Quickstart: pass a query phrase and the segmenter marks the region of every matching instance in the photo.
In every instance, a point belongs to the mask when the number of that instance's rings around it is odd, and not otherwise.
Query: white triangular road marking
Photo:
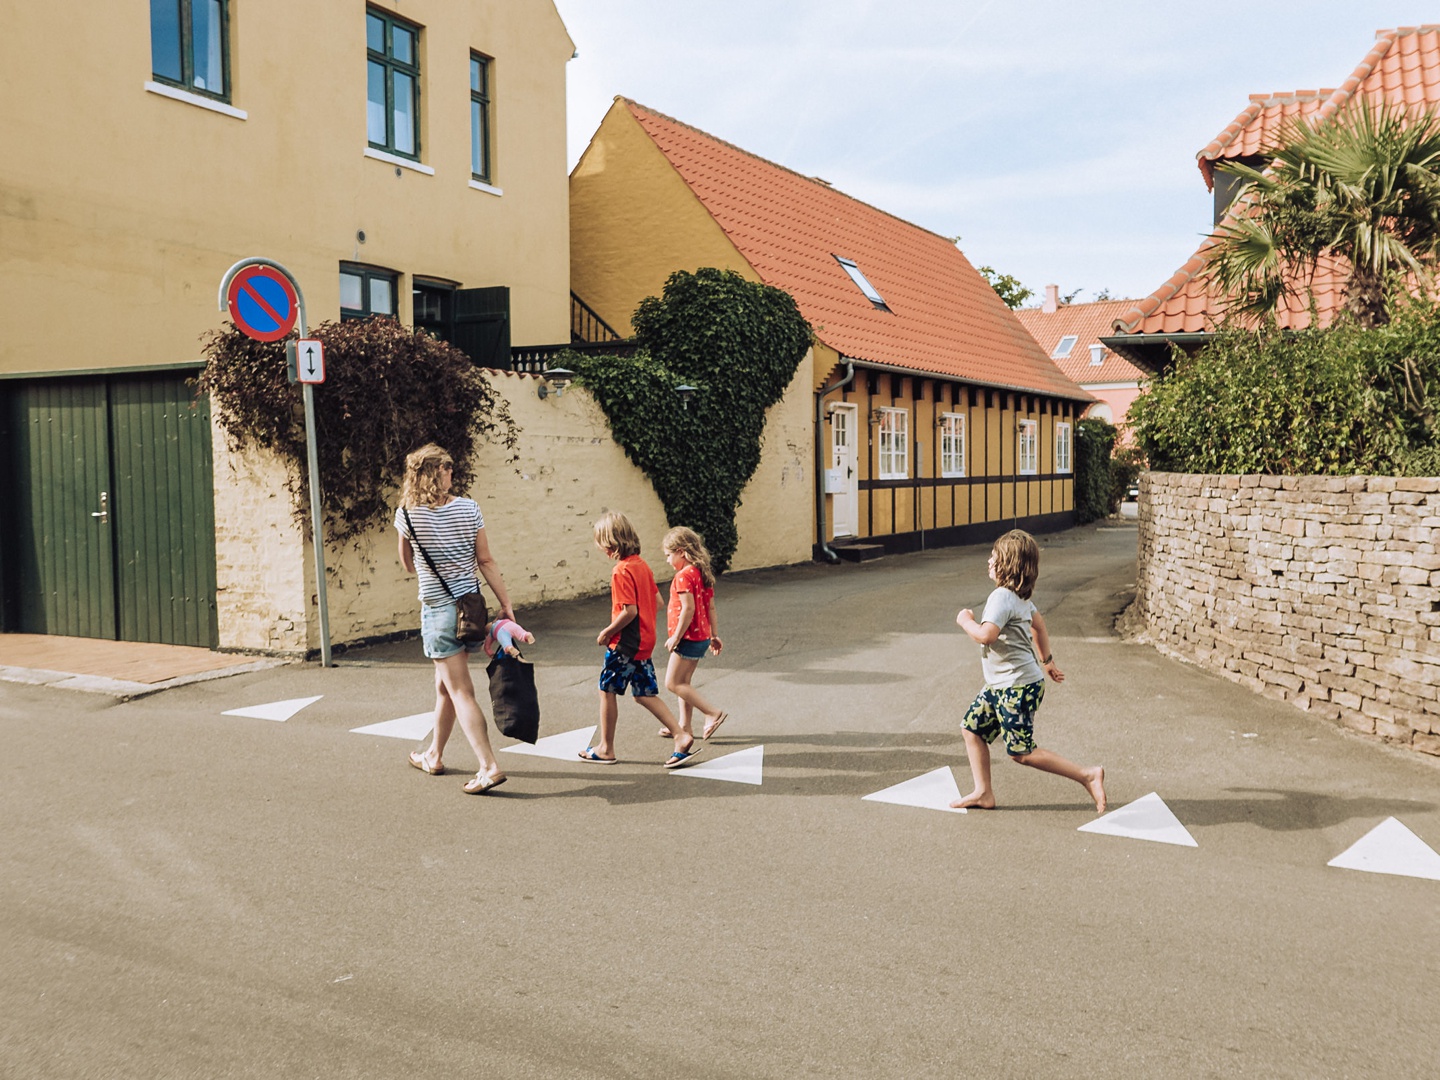
[[[1079,827],[1078,831],[1082,831],[1198,848],[1197,843],[1156,792],[1147,795],[1096,820]]]
[[[500,748],[504,752],[537,756],[562,760],[578,760],[578,754],[592,744],[596,728],[592,726],[541,738],[533,745],[522,743]]]
[[[1339,856],[1329,862],[1329,866],[1368,872],[1440,880],[1440,855],[1394,817],[1390,817],[1369,832]]]
[[[968,812],[963,808],[951,808],[949,803],[960,798],[960,793],[950,766],[943,766],[932,771],[881,791],[864,796],[864,800],[874,801],[962,814]]]
[[[262,719],[281,722],[286,721],[307,706],[321,699],[322,695],[311,697],[292,699],[226,711],[221,715]]]
[[[352,733],[389,737],[411,741],[417,741],[424,738],[433,728],[434,715],[433,711],[422,713],[351,729]]]
[[[757,785],[762,784],[763,749],[763,745],[749,748],[711,760],[701,762],[685,768],[670,770],[674,775],[695,777]]]

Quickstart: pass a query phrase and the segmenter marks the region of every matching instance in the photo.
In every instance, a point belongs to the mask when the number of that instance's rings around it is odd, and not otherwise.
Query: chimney
[[[1054,284],[1050,284],[1045,286],[1045,297],[1042,308],[1043,313],[1053,313],[1058,310],[1059,300],[1058,285]]]

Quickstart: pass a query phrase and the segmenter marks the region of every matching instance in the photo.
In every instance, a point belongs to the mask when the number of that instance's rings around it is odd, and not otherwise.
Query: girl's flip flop
[[[718,716],[705,724],[702,733],[702,739],[708,741],[725,721],[728,717],[728,713],[722,711]]]

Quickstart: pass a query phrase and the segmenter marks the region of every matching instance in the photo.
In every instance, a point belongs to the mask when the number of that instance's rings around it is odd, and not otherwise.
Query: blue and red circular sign
[[[286,275],[275,268],[263,265],[250,265],[238,272],[230,283],[227,296],[228,310],[234,325],[249,337],[262,342],[272,342],[287,336],[296,324],[299,306],[296,291]]]

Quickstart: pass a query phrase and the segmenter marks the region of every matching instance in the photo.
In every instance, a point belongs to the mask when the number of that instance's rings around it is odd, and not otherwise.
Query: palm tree
[[[1330,119],[1316,124],[1294,120],[1283,128],[1271,162],[1263,171],[1230,161],[1218,167],[1242,179],[1231,215],[1215,230],[1205,273],[1225,291],[1228,311],[1252,317],[1272,314],[1283,300],[1307,289],[1318,266],[1328,263],[1347,277],[1344,306],[1363,328],[1389,323],[1389,304],[1396,292],[1431,286],[1440,245],[1440,119],[1431,111],[1410,115],[1402,109],[1359,103]]]

